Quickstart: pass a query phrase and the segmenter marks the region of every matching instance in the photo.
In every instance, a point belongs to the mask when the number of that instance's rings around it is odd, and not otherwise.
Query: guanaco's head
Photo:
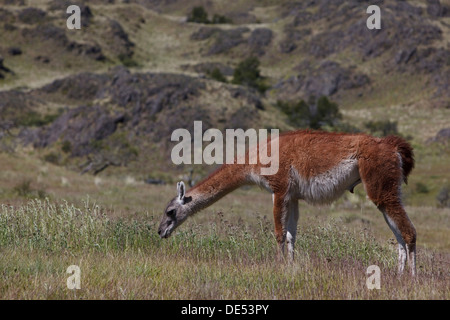
[[[182,182],[177,182],[177,196],[170,201],[166,208],[161,221],[158,229],[158,233],[161,238],[168,238],[174,230],[186,220],[188,216],[189,211],[186,205],[192,199],[185,196],[185,184]]]

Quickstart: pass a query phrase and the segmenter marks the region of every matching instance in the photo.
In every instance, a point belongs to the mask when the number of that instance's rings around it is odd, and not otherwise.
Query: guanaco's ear
[[[185,195],[185,185],[183,181],[177,183],[177,187],[178,199],[182,201],[184,201]]]

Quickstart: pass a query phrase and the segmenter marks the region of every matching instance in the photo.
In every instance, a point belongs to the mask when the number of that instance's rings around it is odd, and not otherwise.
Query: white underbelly
[[[356,159],[347,159],[342,161],[335,167],[323,173],[308,179],[302,177],[295,168],[291,168],[289,194],[291,198],[302,199],[309,203],[316,204],[323,204],[330,203],[337,199],[357,181],[360,179],[358,167]]]

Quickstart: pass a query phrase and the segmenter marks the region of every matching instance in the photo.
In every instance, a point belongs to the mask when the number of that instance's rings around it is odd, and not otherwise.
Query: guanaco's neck
[[[242,186],[248,183],[248,182],[245,178],[244,168],[238,165],[222,165],[222,166],[205,179],[200,182],[186,193],[186,197],[192,197],[190,203],[187,204],[190,208],[190,214],[193,214],[211,205],[229,193]]]

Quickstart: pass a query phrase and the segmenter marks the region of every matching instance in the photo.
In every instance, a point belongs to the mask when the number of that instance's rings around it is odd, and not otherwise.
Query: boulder
[[[435,136],[435,137],[428,139],[427,143],[440,143],[446,145],[450,145],[450,128],[443,128],[445,129],[441,129]]]
[[[257,28],[253,30],[248,39],[248,44],[252,52],[259,56],[260,56],[264,55],[265,51],[264,52],[264,47],[268,46],[271,42],[273,37],[273,33],[271,29],[265,28]]]
[[[226,30],[222,30],[215,34],[215,41],[208,51],[208,55],[213,55],[222,53],[226,52],[235,47],[247,41],[243,38],[243,34],[250,31],[250,29],[246,27],[240,27],[234,29]]]
[[[450,8],[447,6],[443,6],[440,2],[439,0],[427,0],[427,8],[426,8],[428,15],[434,18],[444,17],[450,15]]]
[[[299,99],[299,95],[305,98],[312,96],[319,97],[324,95],[331,96],[342,90],[346,90],[364,87],[370,83],[370,79],[366,74],[354,71],[353,68],[344,68],[338,63],[334,61],[325,60],[316,68],[311,67],[310,62],[306,61],[295,68],[301,73],[292,77],[285,81],[281,81],[274,87],[280,96],[287,95],[287,96],[296,95]]]

